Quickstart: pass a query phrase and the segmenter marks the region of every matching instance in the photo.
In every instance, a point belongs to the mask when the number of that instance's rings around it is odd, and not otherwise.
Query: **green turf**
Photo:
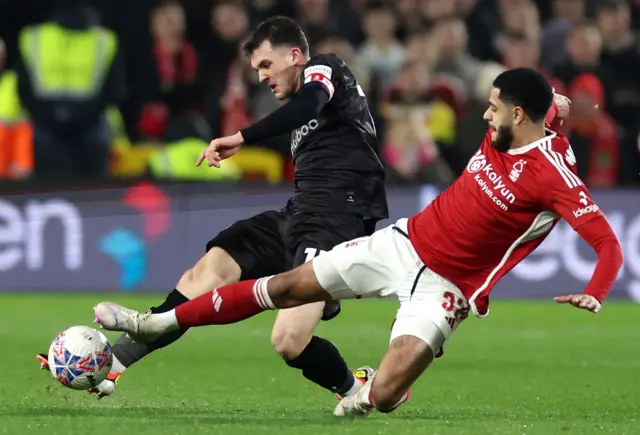
[[[46,349],[59,330],[75,324],[90,324],[92,304],[105,296],[36,296],[1,295],[0,300],[0,367],[3,377],[0,383],[0,432],[15,435],[40,432],[49,435],[67,435],[93,433],[126,435],[131,434],[368,434],[640,434],[640,425],[636,417],[640,403],[639,306],[610,302],[598,316],[550,302],[495,302],[491,314],[486,320],[471,318],[464,322],[446,349],[446,353],[414,387],[412,400],[392,415],[375,414],[366,419],[341,421],[333,418],[334,396],[307,382],[295,371],[285,366],[270,348],[269,336],[273,313],[264,314],[241,324],[192,330],[175,345],[152,356],[130,369],[121,380],[116,396],[99,401],[85,393],[64,389],[36,367],[35,354]],[[359,301],[346,303],[344,312],[338,319],[321,325],[320,334],[336,342],[351,365],[377,364],[386,347],[395,302]],[[156,302],[157,298],[110,295],[140,310]]]

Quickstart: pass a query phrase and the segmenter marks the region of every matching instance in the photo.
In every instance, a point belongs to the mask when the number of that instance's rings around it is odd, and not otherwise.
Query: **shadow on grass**
[[[313,426],[325,426],[329,424],[340,424],[354,419],[337,419],[331,415],[331,410],[320,412],[314,410],[307,413],[293,412],[281,409],[276,409],[267,413],[263,412],[257,413],[248,409],[199,409],[175,407],[157,407],[141,406],[117,407],[82,407],[66,405],[59,406],[25,407],[0,407],[0,421],[4,418],[77,418],[108,419],[141,420],[159,422],[163,424],[170,424],[177,423],[184,424],[186,420],[199,424],[221,425],[225,424],[285,426],[290,427]]]

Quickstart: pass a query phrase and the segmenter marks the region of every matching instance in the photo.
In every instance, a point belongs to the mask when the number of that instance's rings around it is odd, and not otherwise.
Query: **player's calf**
[[[284,360],[289,367],[300,370],[305,378],[330,391],[342,395],[355,394],[362,386],[347,365],[336,346],[328,340],[314,336],[314,331],[323,316],[324,301],[279,311],[272,331],[271,342],[276,351]]]
[[[301,355],[312,339],[316,326],[320,321],[323,314],[324,303],[319,302],[299,307],[279,311],[271,333],[271,343],[277,353],[287,361],[292,361]]]
[[[429,345],[416,336],[402,335],[392,340],[390,347],[381,364],[371,385],[368,400],[371,406],[375,407],[379,412],[388,413],[396,409],[408,400],[410,388],[413,384],[426,369],[434,359],[434,353]]]
[[[402,317],[395,322],[392,331],[391,344],[376,374],[369,397],[370,404],[381,412],[390,412],[394,410],[407,400],[409,389],[413,384],[428,367],[434,359],[435,353],[433,349],[440,349],[445,341],[445,337],[439,326],[423,317]]]
[[[341,417],[349,415],[366,415],[374,409],[384,413],[392,412],[399,407],[409,399],[411,386],[427,368],[434,358],[434,353],[431,349],[437,347],[441,347],[445,337],[434,323],[432,328],[418,328],[423,332],[418,335],[431,337],[428,345],[425,339],[412,335],[395,335],[378,371],[356,395],[347,397],[340,402],[334,411],[334,415]],[[422,326],[427,325],[431,322],[424,321]]]

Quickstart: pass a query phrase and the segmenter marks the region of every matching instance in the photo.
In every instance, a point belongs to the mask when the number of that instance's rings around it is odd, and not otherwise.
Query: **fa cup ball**
[[[73,326],[59,333],[50,346],[48,357],[49,367],[53,377],[64,386],[76,390],[88,390],[99,384],[107,377],[112,365],[112,355],[111,348],[106,337],[98,330],[85,326]]]

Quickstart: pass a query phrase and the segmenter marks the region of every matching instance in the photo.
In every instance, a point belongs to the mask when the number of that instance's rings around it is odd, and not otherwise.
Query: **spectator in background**
[[[492,14],[487,12],[477,0],[455,0],[456,8],[456,14],[465,21],[466,26],[470,35],[474,35],[468,41],[468,50],[471,55],[481,60],[490,61],[500,61],[500,56],[498,51],[494,45],[493,40],[496,29],[492,19]]]
[[[462,20],[458,18],[451,18],[442,21],[437,24],[430,39],[433,49],[438,50],[438,60],[435,71],[438,73],[447,75],[452,83],[458,79],[462,81],[464,92],[464,97],[465,103],[475,97],[476,82],[484,63],[474,58],[468,53],[467,48],[468,37],[467,30]],[[480,98],[486,99],[486,94]],[[452,85],[454,88],[458,85]]]
[[[225,131],[242,128],[250,122],[248,110],[248,79],[246,61],[240,52],[240,45],[247,33],[249,24],[248,12],[240,1],[224,0],[217,3],[211,10],[211,25],[213,36],[207,55],[206,77],[207,83],[205,111],[207,120],[211,126],[215,137],[225,136]]]
[[[572,145],[578,165],[579,176],[589,185],[595,187],[615,187],[618,183],[620,156],[617,127],[615,121],[604,111],[605,93],[603,85],[594,74],[580,74],[571,83],[569,93],[572,103],[571,115],[567,121],[565,126]],[[595,109],[595,105],[600,106]]]
[[[392,3],[397,19],[396,35],[399,40],[404,41],[411,35],[425,28],[425,21],[420,12],[419,5],[419,0],[397,0]]]
[[[593,23],[587,22],[579,22],[572,26],[565,43],[567,57],[565,61],[554,68],[553,74],[567,86],[568,86],[575,77],[582,73],[592,73],[598,76],[603,82],[607,93],[612,91],[613,81],[612,72],[602,66],[600,61],[602,46],[602,39],[600,33]]]
[[[456,4],[457,15],[467,23],[474,24],[467,29],[470,35],[468,46],[476,50],[479,48],[474,46],[479,43],[483,45],[482,54],[478,58],[484,61],[500,61],[499,41],[497,38],[501,31],[507,25],[514,20],[510,18],[517,14],[519,9],[526,8],[531,4],[531,0],[483,0],[479,1],[471,0],[453,0]],[[467,9],[471,6],[475,6],[473,10]],[[478,41],[481,37],[485,41]],[[475,32],[481,29],[479,34]]]
[[[111,139],[109,126],[105,114],[107,107],[118,102],[123,93],[124,82],[123,75],[124,71],[119,52],[117,37],[115,33],[100,26],[100,18],[96,10],[86,7],[81,0],[67,1],[59,2],[56,14],[51,21],[23,29],[20,34],[20,57],[17,64],[17,69],[20,99],[29,113],[34,129],[34,152],[35,176],[43,178],[103,177],[108,174]]]
[[[634,112],[632,116],[632,122],[636,122],[638,109],[640,102],[640,77],[638,73],[640,67],[639,40],[630,27],[630,14],[629,7],[624,0],[601,0],[596,7],[596,23],[602,39],[602,50],[601,61],[604,66],[616,73],[616,80],[624,80],[624,89],[618,97],[621,101],[617,102],[616,106],[621,106],[621,117],[618,121],[627,125],[630,120],[624,120],[622,112]]]
[[[364,20],[364,27],[366,38],[358,53],[358,61],[366,68],[370,70],[376,87],[381,90],[392,84],[397,73],[401,68],[404,61],[405,54],[403,46],[395,37],[396,27],[396,19],[393,11],[381,3],[371,6],[365,13]]]
[[[502,58],[502,62],[507,69],[522,67],[539,69],[540,50],[540,46],[537,39],[530,37],[524,33],[520,32],[507,30],[502,33],[500,37],[502,41],[501,48]]]
[[[303,28],[311,45],[320,39],[328,31],[334,30],[338,31],[339,29],[333,28],[336,17],[332,15],[330,7],[329,0],[297,0],[299,21]]]
[[[503,33],[502,38],[502,63],[507,69],[520,68],[531,68],[539,70],[547,79],[556,92],[566,96],[566,88],[560,80],[554,78],[549,70],[539,64],[540,60],[540,45],[537,39],[532,38],[523,33],[513,32],[508,31]]]
[[[330,3],[332,7],[332,13],[334,25],[333,31],[338,31],[339,34],[355,46],[359,45],[364,41],[365,37],[362,25],[362,17],[369,2],[368,0],[335,0]],[[311,42],[313,44],[320,41],[320,39]]]
[[[33,170],[33,133],[31,124],[22,106],[18,93],[17,77],[14,71],[5,70],[6,54],[6,47],[4,41],[0,38],[0,179],[23,179],[29,177]]]
[[[548,68],[553,68],[566,61],[566,48],[565,42],[569,36],[571,29],[573,25],[584,21],[586,17],[586,0],[552,0],[552,18],[545,25],[542,31],[542,52],[541,57],[542,65]]]
[[[631,27],[634,29],[640,29],[640,0],[629,0],[629,4],[631,8],[630,13],[631,11]]]
[[[421,0],[419,3],[419,9],[425,22],[428,27],[432,27],[442,20],[455,17],[457,12],[456,8],[456,4],[454,0]]]
[[[423,28],[407,36],[404,46],[405,48],[405,63],[409,62],[413,64],[419,64],[428,71],[431,71],[435,69],[440,58],[440,50],[438,46],[438,42],[433,33]]]
[[[439,42],[434,32],[426,30],[421,30],[407,37],[405,45],[405,63],[410,63],[423,70],[429,72],[434,71],[439,62],[440,56]],[[432,94],[448,104],[455,112],[457,116],[463,113],[467,95],[462,81],[455,77],[447,74],[431,74],[430,83],[430,89]]]
[[[388,89],[383,104],[382,112],[387,124],[382,153],[387,168],[389,183],[433,183],[441,187],[446,187],[453,181],[454,175],[447,163],[440,155],[439,147],[447,147],[454,143],[455,127],[455,113],[448,105],[434,98],[429,89],[429,74],[423,64],[407,62],[398,74],[394,85]]]
[[[197,114],[201,112],[202,108],[201,90],[199,80],[199,61],[195,48],[186,38],[186,31],[185,14],[183,8],[179,2],[170,0],[163,2],[152,11],[150,20],[153,43],[152,49],[155,66],[154,70],[156,74],[155,81],[150,84],[149,94],[143,107],[139,127],[142,134],[145,138],[160,140],[163,135],[166,124],[171,117],[177,117],[186,114]]]
[[[505,7],[502,16],[503,21],[502,32],[496,34],[495,42],[498,50],[503,51],[504,40],[503,39],[505,33],[517,33],[522,34],[531,40],[539,41],[540,35],[539,13],[536,5],[530,2],[525,2],[518,4],[514,4],[508,7]]]
[[[504,68],[493,62],[480,61],[469,54],[468,49],[468,33],[463,21],[459,18],[449,18],[437,24],[430,37],[430,46],[439,51],[437,64],[433,78],[433,86],[437,86],[438,93],[455,109],[459,119],[460,128],[456,132],[457,143],[453,153],[447,153],[447,161],[457,172],[463,169],[470,158],[477,149],[477,137],[486,131],[486,123],[482,118],[482,114],[486,109],[486,96],[491,90],[493,81]]]
[[[635,144],[639,131],[638,125],[640,118],[640,66],[639,39],[630,26],[631,16],[628,4],[623,0],[601,0],[596,7],[596,22],[602,38],[603,46],[601,61],[603,66],[614,73],[616,85],[615,91],[608,98],[608,111],[619,124],[623,127],[624,135],[621,139],[622,152],[626,157],[621,165],[622,173],[622,182],[626,183],[637,181],[640,170],[640,157],[636,151]]]
[[[269,17],[281,15],[286,16],[295,16],[296,12],[296,7],[292,1],[270,0],[249,0],[248,2],[250,10],[250,23],[251,27],[256,27],[261,22]]]

